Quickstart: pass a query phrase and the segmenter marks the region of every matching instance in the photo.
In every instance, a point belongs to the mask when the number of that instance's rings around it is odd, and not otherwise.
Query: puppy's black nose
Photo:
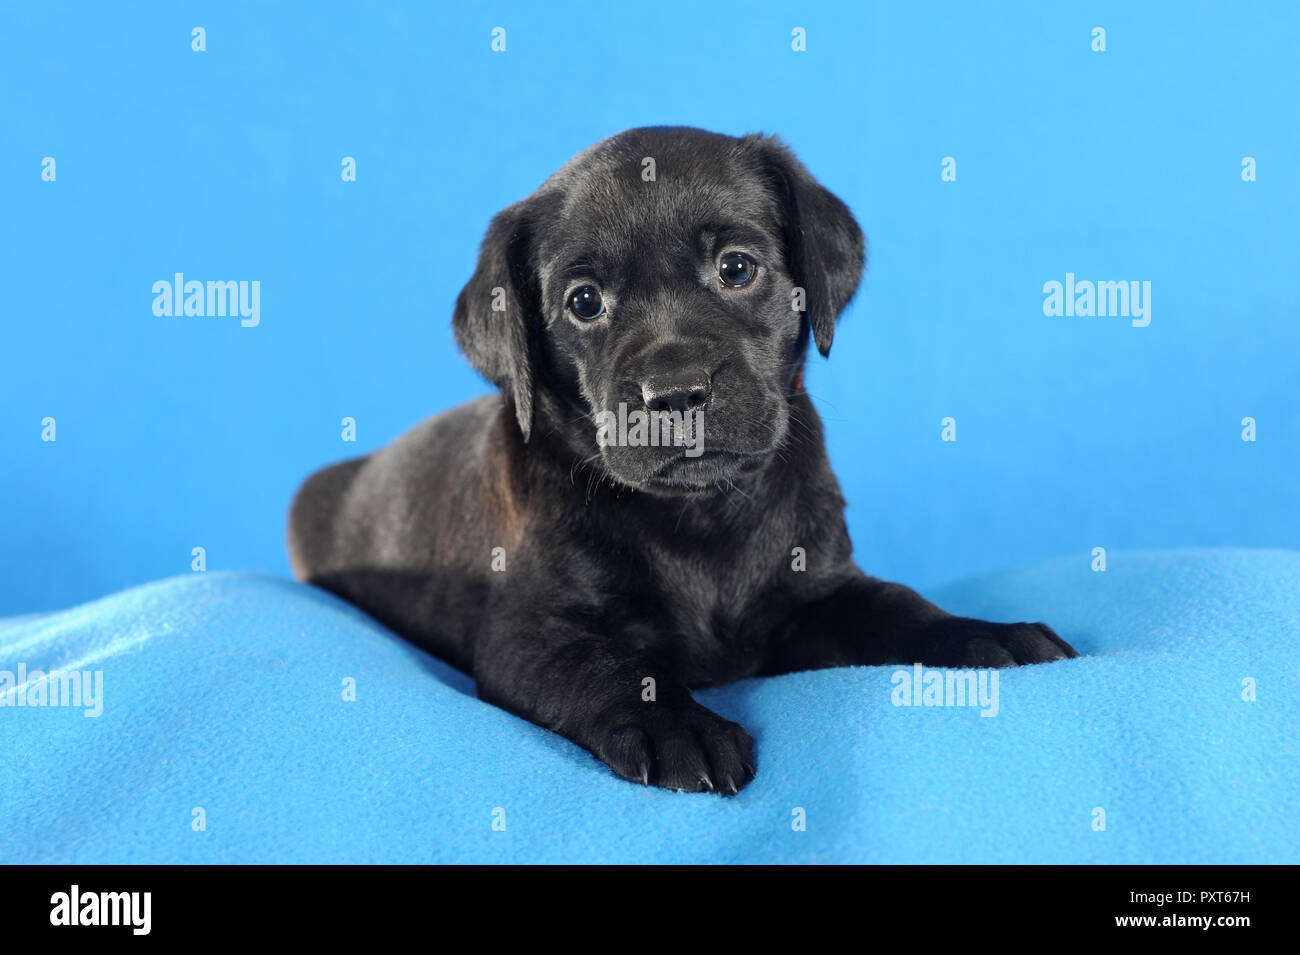
[[[657,412],[673,412],[684,413],[701,407],[711,395],[711,377],[702,370],[684,370],[668,374],[652,376],[642,383],[641,388],[644,402],[649,410]]]

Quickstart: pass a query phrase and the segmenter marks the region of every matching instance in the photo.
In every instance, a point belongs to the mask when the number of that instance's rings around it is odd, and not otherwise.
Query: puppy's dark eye
[[[569,307],[576,316],[585,321],[590,321],[595,319],[605,312],[604,304],[599,292],[594,286],[586,285],[575,290],[572,294],[569,301]]]
[[[739,287],[748,284],[755,275],[757,268],[757,263],[747,254],[740,252],[730,252],[722,256],[719,265],[719,276],[724,285],[731,287]]]

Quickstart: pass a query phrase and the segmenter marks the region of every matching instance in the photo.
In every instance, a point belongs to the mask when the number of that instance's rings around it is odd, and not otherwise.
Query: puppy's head
[[[540,428],[559,435],[575,452],[624,485],[664,493],[706,492],[760,466],[784,441],[809,333],[823,355],[829,353],[836,319],[857,288],[863,264],[864,236],[845,205],[815,181],[781,142],[757,135],[738,138],[687,128],[655,127],[623,132],[577,155],[529,197],[496,215],[483,242],[477,270],[458,299],[453,322],[457,340],[473,364],[510,396],[525,440]]]

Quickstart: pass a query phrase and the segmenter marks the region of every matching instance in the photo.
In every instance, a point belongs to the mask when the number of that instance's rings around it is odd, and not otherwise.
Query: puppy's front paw
[[[931,625],[918,642],[918,662],[926,665],[963,668],[1008,667],[1079,657],[1078,653],[1044,623],[1001,624],[969,618],[949,618]]]
[[[733,796],[755,776],[752,740],[743,728],[692,701],[685,703],[643,702],[612,707],[598,716],[592,751],[622,778],[665,788],[691,792],[710,791]]]

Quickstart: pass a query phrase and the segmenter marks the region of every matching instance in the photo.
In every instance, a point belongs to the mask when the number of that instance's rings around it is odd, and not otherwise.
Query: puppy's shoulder
[[[370,456],[366,465],[365,483],[383,484],[387,493],[396,490],[395,485],[428,491],[430,481],[438,485],[481,478],[502,435],[501,420],[506,411],[501,393],[492,393],[425,419]]]

